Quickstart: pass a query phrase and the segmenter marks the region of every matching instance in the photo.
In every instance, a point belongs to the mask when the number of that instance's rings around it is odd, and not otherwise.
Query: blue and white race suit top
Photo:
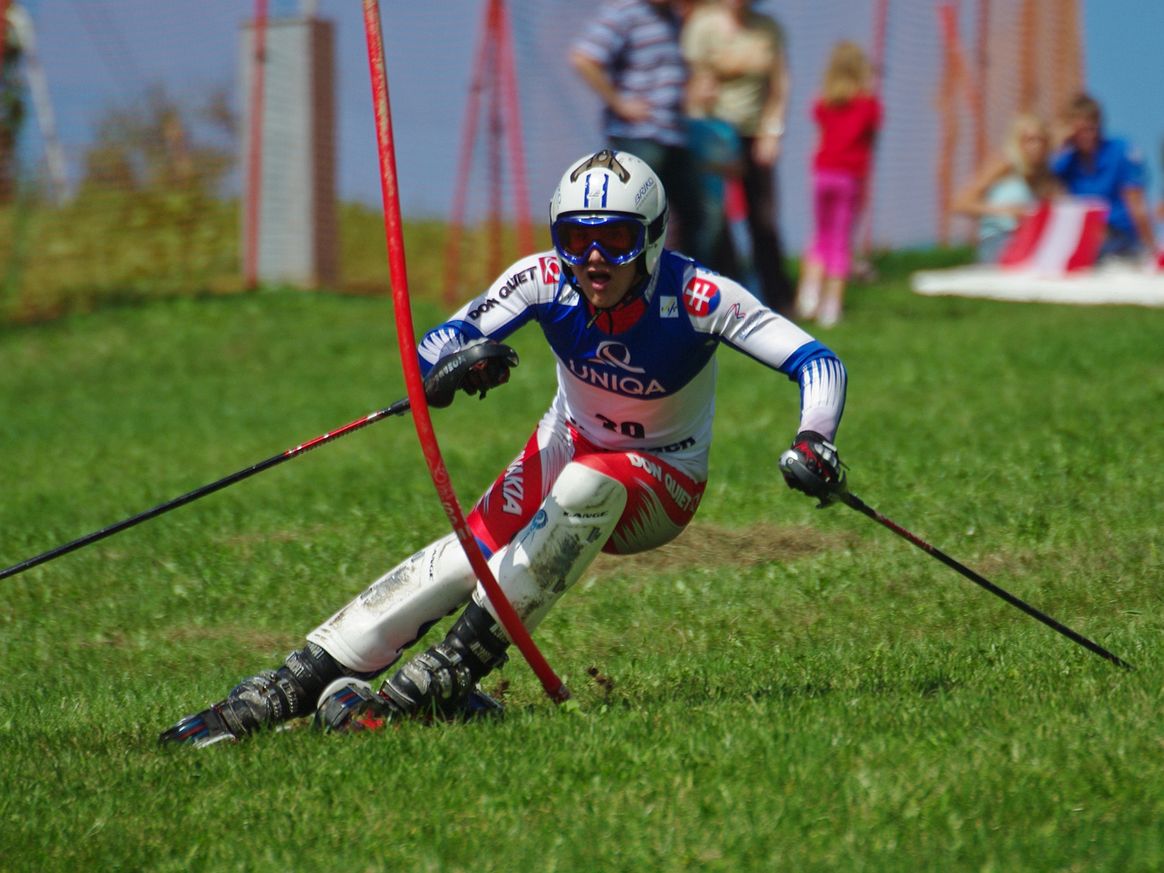
[[[557,360],[557,393],[543,423],[564,429],[569,421],[594,445],[611,450],[656,453],[698,481],[705,481],[712,433],[717,348],[724,343],[799,382],[801,402],[800,430],[811,430],[833,440],[843,411],[846,391],[846,371],[835,354],[793,323],[770,310],[739,283],[704,268],[683,255],[665,249],[644,292],[642,313],[631,326],[613,333],[603,328],[585,299],[566,280],[553,250],[519,259],[487,291],[465,304],[447,321],[426,333],[419,345],[422,372],[426,374],[443,354],[480,337],[500,341],[531,320],[538,322]]]

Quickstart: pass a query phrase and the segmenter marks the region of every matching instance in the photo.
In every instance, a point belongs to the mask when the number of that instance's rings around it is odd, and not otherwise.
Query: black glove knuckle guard
[[[790,448],[782,454],[779,463],[781,472],[788,486],[820,500],[820,506],[825,506],[835,501],[846,488],[844,470],[835,446],[821,435],[810,430],[798,433]]]
[[[430,406],[442,408],[450,405],[459,389],[471,395],[476,394],[483,398],[488,390],[507,382],[510,368],[517,365],[518,357],[515,351],[506,345],[489,340],[481,340],[454,350],[442,356],[434,366],[425,380],[425,394]]]

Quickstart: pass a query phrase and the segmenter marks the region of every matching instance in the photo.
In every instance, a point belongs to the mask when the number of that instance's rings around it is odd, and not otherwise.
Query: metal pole
[[[504,0],[498,0],[498,19],[497,23],[498,55],[505,112],[505,127],[510,149],[509,169],[513,183],[513,207],[516,214],[517,238],[521,256],[535,252],[535,243],[532,229],[530,204],[515,61],[516,54],[513,43],[512,24]]]
[[[253,290],[258,286],[258,272],[262,184],[262,157],[265,103],[264,99],[265,87],[267,12],[267,0],[255,0],[255,15],[252,40],[253,47],[249,109],[250,114],[247,170],[246,209],[246,219],[244,249],[244,280],[247,288]]]
[[[485,85],[485,67],[490,35],[489,26],[491,8],[487,5],[476,48],[468,101],[462,135],[462,140],[457,179],[450,219],[445,255],[445,272],[444,303],[451,309],[457,301],[457,283],[460,276],[462,263],[460,248],[464,227],[467,197],[481,98]]]

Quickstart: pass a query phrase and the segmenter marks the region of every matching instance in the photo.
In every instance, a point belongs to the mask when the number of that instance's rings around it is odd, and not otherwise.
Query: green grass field
[[[822,335],[850,367],[849,407],[838,440],[854,490],[872,506],[1137,666],[1128,674],[1066,640],[844,506],[821,512],[781,483],[774,462],[796,429],[796,386],[724,349],[711,484],[695,524],[675,545],[646,557],[599,560],[537,632],[542,650],[572,688],[577,706],[555,708],[519,657],[485,683],[508,701],[503,722],[431,727],[409,723],[379,734],[329,738],[304,728],[201,751],[156,747],[157,732],[301,644],[303,634],[399,559],[447,529],[407,418],[390,419],[195,504],[0,584],[0,870],[833,871],[1150,871],[1164,868],[1162,597],[1164,593],[1164,312],[1127,308],[1077,308],[918,298],[895,272],[879,285],[854,288],[847,321]],[[404,394],[387,300],[281,292],[115,307],[36,326],[0,328],[0,565],[6,566],[223,476],[386,405]],[[434,414],[454,483],[467,504],[515,454],[552,394],[553,367],[539,335],[529,328],[514,338],[524,361],[508,387]],[[418,325],[440,318],[435,307],[419,305]]]

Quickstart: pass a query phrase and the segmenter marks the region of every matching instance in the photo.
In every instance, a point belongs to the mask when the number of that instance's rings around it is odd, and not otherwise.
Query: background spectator
[[[706,66],[695,64],[690,66],[686,102],[688,145],[700,170],[701,202],[703,213],[701,231],[711,252],[705,264],[714,270],[743,282],[745,270],[736,255],[731,241],[727,211],[727,202],[733,186],[739,186],[743,171],[742,142],[734,125],[712,114],[718,97],[718,84],[714,75]],[[684,28],[684,46],[689,32]]]
[[[845,284],[851,266],[853,229],[862,204],[870,168],[874,142],[881,123],[882,109],[874,90],[873,69],[865,52],[854,42],[843,41],[834,46],[824,75],[820,94],[814,103],[813,114],[819,131],[819,142],[813,161],[813,236],[804,260],[797,303],[797,315],[803,319],[816,319],[823,326],[833,326],[841,317]]]
[[[1133,257],[1154,256],[1156,246],[1146,199],[1146,167],[1142,155],[1123,139],[1104,137],[1102,129],[1102,112],[1100,104],[1088,94],[1078,94],[1069,104],[1063,117],[1064,133],[1063,149],[1052,159],[1051,169],[1071,195],[1100,197],[1109,204],[1106,236],[1099,257]]]
[[[712,252],[701,232],[702,214],[697,165],[687,148],[683,106],[688,72],[680,48],[680,4],[662,0],[608,0],[571,50],[571,61],[575,69],[604,103],[604,132],[612,148],[634,154],[655,169],[677,219],[673,247],[703,262],[709,261]]]
[[[782,241],[778,230],[776,166],[784,130],[789,80],[783,31],[774,19],[756,12],[748,0],[717,0],[696,7],[683,31],[683,53],[691,68],[694,86],[709,89],[710,116],[731,123],[741,138],[743,169],[742,181],[748,209],[748,224],[752,242],[752,263],[759,277],[761,296],[768,307],[788,315],[793,305],[794,289],[785,267]],[[731,257],[730,243],[722,221],[716,242],[720,252],[720,262]]]
[[[1019,114],[1012,122],[1002,153],[992,158],[957,196],[953,207],[956,212],[978,219],[978,261],[985,263],[997,263],[1020,221],[1040,201],[1053,196],[1061,190],[1058,181],[1050,169],[1051,139],[1047,125],[1035,115]]]
[[[700,198],[703,214],[701,229],[708,255],[701,262],[715,271],[744,282],[746,270],[735,255],[731,242],[727,202],[732,186],[738,186],[743,170],[742,148],[740,138],[732,126],[721,119],[693,116],[688,119],[688,146],[699,170]]]

